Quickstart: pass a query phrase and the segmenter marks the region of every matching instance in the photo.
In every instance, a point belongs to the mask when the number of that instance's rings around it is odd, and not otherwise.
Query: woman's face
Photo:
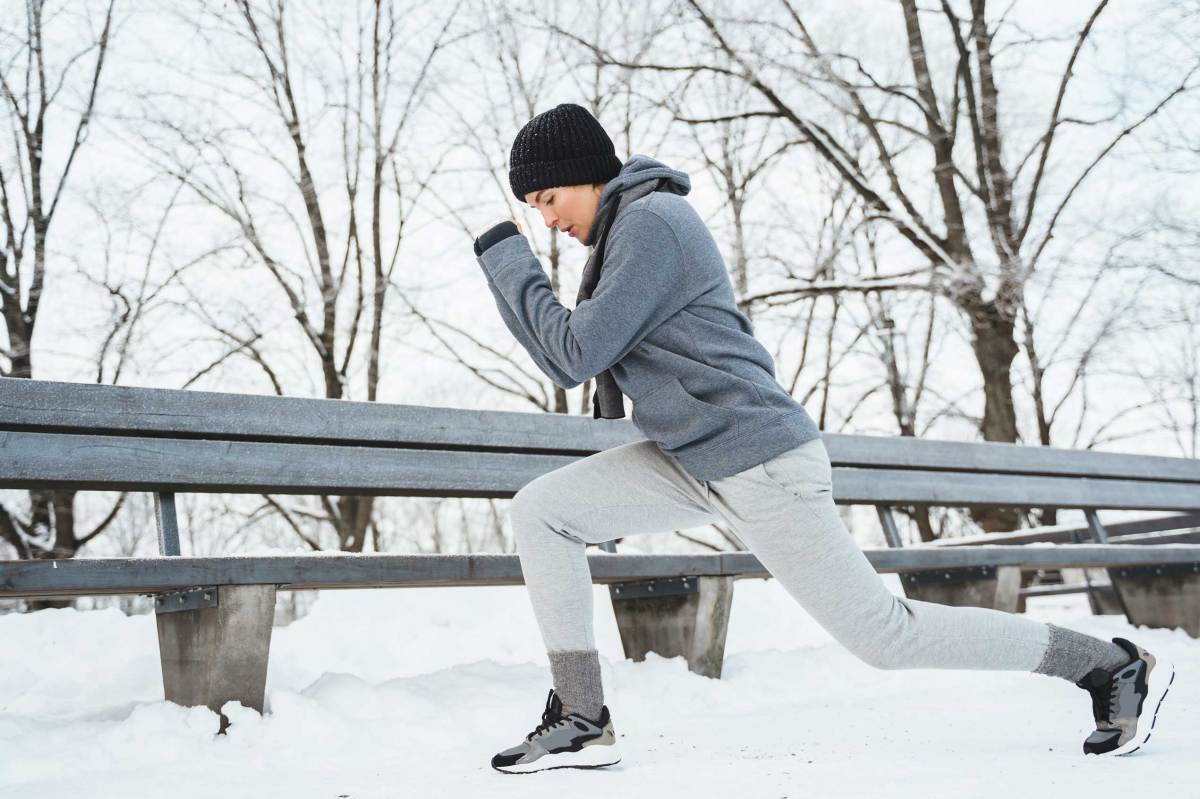
[[[527,193],[524,198],[526,202],[541,212],[547,228],[556,228],[581,242],[586,241],[597,210],[600,196],[606,184],[584,184],[571,186],[549,188]]]

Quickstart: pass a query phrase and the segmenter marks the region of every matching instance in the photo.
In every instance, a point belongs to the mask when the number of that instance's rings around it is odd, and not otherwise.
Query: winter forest
[[[691,175],[691,200],[719,242],[739,304],[776,360],[776,378],[827,431],[1190,456],[1200,455],[1200,136],[1200,4],[1158,0],[1042,3],[906,0],[715,2],[397,2],[32,0],[0,7],[0,310],[0,376],[590,416],[591,381],[568,391],[551,383],[501,325],[471,250],[473,238],[499,219],[521,220],[559,296],[570,306],[587,253],[509,192],[505,164],[514,134],[533,115],[563,101],[585,105],[611,133],[620,159],[645,153]],[[512,552],[503,499],[179,495],[184,553],[357,552]],[[0,492],[0,558],[29,559],[155,554],[151,494],[12,490]],[[908,541],[1056,523],[1054,512],[908,507],[898,517]],[[631,551],[711,552],[742,547],[716,525],[628,543]],[[881,540],[873,514],[842,510],[861,542]]]

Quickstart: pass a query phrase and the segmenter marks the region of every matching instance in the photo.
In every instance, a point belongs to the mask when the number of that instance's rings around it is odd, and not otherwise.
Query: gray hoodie
[[[524,236],[510,236],[490,246],[478,257],[505,324],[553,383],[569,389],[609,368],[622,393],[631,398],[633,425],[699,481],[714,480],[748,469],[822,435],[810,415],[776,382],[772,357],[754,336],[750,320],[738,309],[723,258],[703,221],[684,197],[691,190],[689,176],[645,155],[633,155],[605,187],[598,202],[601,206],[614,194],[646,180],[668,177],[673,185],[629,203],[612,222],[600,280],[591,297],[569,311],[556,298],[541,264]]]

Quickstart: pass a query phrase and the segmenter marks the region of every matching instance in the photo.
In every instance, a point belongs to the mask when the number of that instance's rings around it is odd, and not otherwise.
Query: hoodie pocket
[[[646,437],[671,450],[690,445],[701,449],[722,439],[736,437],[737,415],[734,411],[702,401],[688,393],[677,378],[673,376],[659,386],[633,401],[632,421]]]

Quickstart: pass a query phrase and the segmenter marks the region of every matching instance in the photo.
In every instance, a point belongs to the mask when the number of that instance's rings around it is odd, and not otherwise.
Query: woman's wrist
[[[520,231],[514,222],[509,220],[497,224],[479,236],[474,242],[474,252],[478,256],[495,244],[511,236],[520,235]]]

